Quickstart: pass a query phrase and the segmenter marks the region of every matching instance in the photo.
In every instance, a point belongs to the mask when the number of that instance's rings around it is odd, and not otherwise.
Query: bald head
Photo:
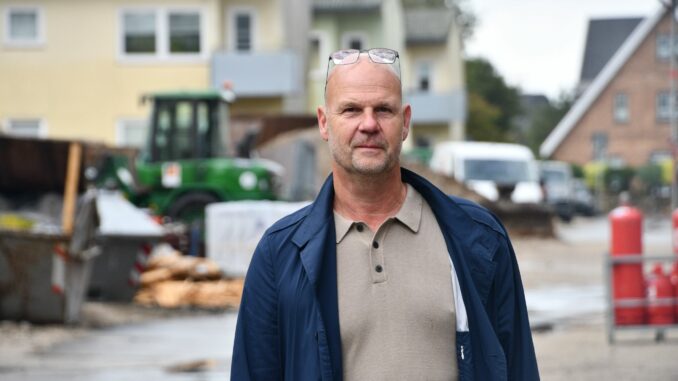
[[[344,65],[334,65],[330,64],[325,91],[325,105],[327,105],[334,87],[343,87],[351,84],[364,85],[366,81],[370,82],[375,85],[386,86],[396,91],[398,97],[402,103],[402,92],[400,75],[394,66],[390,64],[376,63],[371,61],[366,52],[362,52],[357,63]]]

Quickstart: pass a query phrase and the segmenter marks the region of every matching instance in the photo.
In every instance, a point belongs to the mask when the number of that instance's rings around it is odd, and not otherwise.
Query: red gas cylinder
[[[619,264],[614,266],[612,271],[613,289],[613,298],[615,303],[622,301],[633,301],[641,303],[637,306],[622,307],[616,306],[614,310],[615,323],[619,325],[645,324],[645,309],[641,302],[645,301],[645,289],[641,263],[635,264]],[[612,256],[642,255],[642,225],[643,215],[639,210],[630,206],[620,206],[611,211],[609,215],[611,230],[611,248],[610,252]]]
[[[647,289],[648,309],[647,313],[648,319],[648,323],[652,325],[662,325],[673,324],[674,320],[673,295],[673,287],[668,276],[664,274],[661,264],[655,264],[653,269],[647,280]]]
[[[672,270],[670,274],[670,281],[672,285],[673,289],[673,293],[674,299],[673,298],[674,308],[674,321],[678,322],[678,261],[673,264]]]

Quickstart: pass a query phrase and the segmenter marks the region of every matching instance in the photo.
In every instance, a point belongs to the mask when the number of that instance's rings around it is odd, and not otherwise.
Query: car
[[[552,207],[560,219],[565,222],[569,222],[575,215],[574,196],[574,185],[571,167],[568,163],[559,161],[542,161],[539,163],[540,173],[540,180],[544,190],[545,198],[546,203]]]
[[[439,143],[434,146],[430,164],[430,168],[434,171],[454,178],[458,181],[463,183],[477,193],[492,201],[509,201],[515,203],[541,203],[543,199],[543,193],[539,183],[538,170],[537,164],[531,151],[527,147],[517,144],[478,142],[463,142],[449,141]]]

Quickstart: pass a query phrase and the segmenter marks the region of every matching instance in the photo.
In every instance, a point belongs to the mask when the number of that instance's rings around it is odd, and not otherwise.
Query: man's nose
[[[360,131],[368,133],[378,130],[378,121],[375,114],[374,110],[368,108],[364,110],[363,117],[359,127]]]

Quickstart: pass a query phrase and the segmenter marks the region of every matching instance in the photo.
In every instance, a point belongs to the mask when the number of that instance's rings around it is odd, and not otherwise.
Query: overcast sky
[[[648,17],[658,11],[660,6],[659,0],[466,0],[467,6],[476,14],[478,21],[473,37],[466,43],[466,54],[470,57],[481,56],[487,58],[504,77],[509,84],[520,87],[524,93],[542,93],[554,100],[563,90],[571,90],[577,83],[580,73],[587,26],[589,18],[632,17]]]

